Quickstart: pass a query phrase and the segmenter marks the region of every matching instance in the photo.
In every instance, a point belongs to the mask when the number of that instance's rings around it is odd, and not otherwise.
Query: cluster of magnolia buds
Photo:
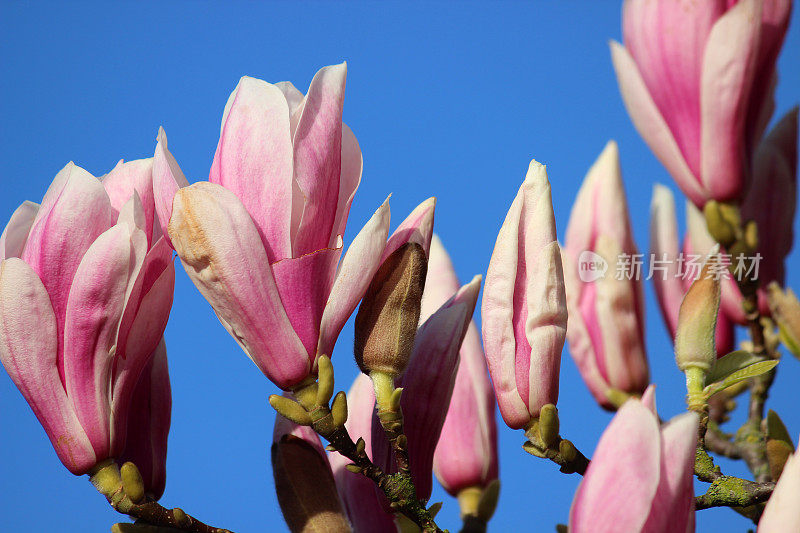
[[[664,263],[653,284],[687,389],[687,413],[663,423],[657,414],[645,343],[643,278],[624,267],[614,274],[609,267],[638,256],[616,142],[610,140],[588,172],[574,202],[562,247],[558,240],[547,167],[533,160],[499,230],[480,301],[481,275],[462,285],[434,227],[435,198],[424,200],[392,232],[388,197],[344,248],[344,233],[363,168],[357,137],[342,121],[347,65],[326,66],[316,73],[305,95],[292,85],[242,77],[224,108],[220,136],[207,181],[188,182],[159,130],[153,158],[121,163],[100,179],[71,163],[57,174],[40,205],[25,201],[14,213],[0,239],[0,360],[42,424],[62,463],[75,475],[86,474],[116,510],[139,520],[116,530],[223,531],[156,502],[164,492],[171,397],[164,336],[175,282],[172,251],[240,348],[281,392],[268,398],[276,415],[271,455],[277,498],[290,531],[441,531],[435,520],[442,503],[430,503],[434,477],[459,504],[465,533],[485,531],[500,498],[496,405],[508,428],[524,431],[523,450],[581,476],[569,516],[569,531],[694,531],[694,509],[731,505],[766,532],[800,529],[800,463],[787,429],[774,411],[763,412],[782,344],[800,358],[800,301],[784,284],[796,198],[798,113],[795,108],[764,136],[774,105],[775,63],[788,23],[791,1],[692,2],[628,0],[623,7],[624,46],[612,41],[611,52],[623,98],[636,127],[688,198],[686,237],[680,240],[673,192],[657,184],[651,207],[651,261]],[[616,412],[589,460],[563,432],[558,405],[561,357],[565,341],[589,392],[601,408]],[[354,313],[353,353],[360,373],[347,392],[336,392],[332,354],[343,326]],[[735,396],[750,392],[749,418],[733,438],[721,430]],[[709,452],[746,460],[754,481],[722,475]],[[694,253],[701,258],[694,278],[679,272],[680,258]],[[707,494],[694,498],[693,476],[712,485]],[[751,338],[734,349],[735,327],[746,326]],[[472,320],[476,307],[481,311],[481,329]]]

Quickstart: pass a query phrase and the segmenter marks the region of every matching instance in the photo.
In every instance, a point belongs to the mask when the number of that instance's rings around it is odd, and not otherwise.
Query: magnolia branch
[[[99,492],[104,495],[114,509],[152,526],[168,527],[183,531],[198,533],[233,533],[226,529],[210,526],[189,515],[179,508],[168,509],[153,501],[148,501],[144,494],[144,489],[141,483],[141,478],[132,463],[127,463],[122,467],[134,475],[129,475],[125,472],[121,473],[117,464],[112,461],[108,461],[97,468],[91,475],[90,480]]]

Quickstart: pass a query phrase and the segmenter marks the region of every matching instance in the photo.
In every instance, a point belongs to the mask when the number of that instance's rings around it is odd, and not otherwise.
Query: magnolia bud
[[[420,314],[420,307],[427,267],[427,256],[423,247],[413,242],[408,242],[389,255],[375,274],[364,296],[355,321],[355,345],[354,350],[356,361],[361,371],[367,374],[377,371],[395,377],[401,374],[407,365],[412,351]]]
[[[683,372],[690,367],[695,367],[707,372],[712,368],[716,360],[715,336],[716,324],[720,301],[720,259],[718,253],[714,252],[708,258],[703,266],[700,276],[694,281],[684,297],[680,307],[675,342],[675,351],[677,364]]]
[[[292,434],[285,434],[273,444],[271,453],[276,490],[279,503],[289,528],[293,532],[311,532],[338,533],[351,531],[343,512],[330,467],[325,456],[310,443]]]

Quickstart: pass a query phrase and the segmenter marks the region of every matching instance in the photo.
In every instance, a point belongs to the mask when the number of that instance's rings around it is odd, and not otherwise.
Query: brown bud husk
[[[291,532],[337,533],[350,532],[351,528],[343,512],[329,464],[312,445],[300,438],[293,435],[285,435],[272,445],[271,454],[277,497],[286,522]]]
[[[769,304],[772,317],[779,326],[780,338],[784,344],[796,357],[800,357],[800,302],[792,290],[788,289],[784,292],[777,283],[771,282],[767,289]]]
[[[719,254],[711,254],[703,266],[700,276],[694,281],[684,297],[680,307],[675,342],[675,352],[677,365],[683,371],[690,367],[700,368],[705,372],[709,372],[716,362],[715,333],[720,301],[721,292],[719,271],[720,259]]]
[[[361,371],[367,374],[374,371],[383,372],[395,378],[405,370],[412,351],[420,314],[420,307],[427,269],[427,256],[421,245],[409,241],[390,254],[375,274],[364,296],[355,321],[355,343],[354,350],[356,361]]]

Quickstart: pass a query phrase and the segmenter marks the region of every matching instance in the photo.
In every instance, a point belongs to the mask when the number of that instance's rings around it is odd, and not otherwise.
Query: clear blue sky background
[[[56,172],[70,159],[100,176],[119,160],[152,156],[158,126],[166,127],[171,148],[190,181],[206,179],[215,148],[223,106],[240,76],[247,74],[274,82],[289,79],[304,91],[318,67],[347,59],[349,67],[345,119],[357,135],[364,155],[363,179],[351,212],[345,243],[391,191],[394,225],[424,197],[438,196],[436,227],[464,280],[486,269],[498,229],[532,157],[548,165],[559,233],[563,237],[572,202],[586,171],[610,137],[618,141],[638,246],[646,251],[649,197],[654,182],[672,183],[634,129],[620,101],[606,40],[620,37],[620,1],[458,4],[187,2],[157,3],[0,3],[0,161],[0,217],[4,222],[23,199],[39,200]],[[241,532],[285,530],[273,489],[268,453],[274,416],[266,397],[276,391],[229,337],[178,264],[175,303],[167,332],[174,401],[165,506],[180,506],[209,523]],[[105,531],[119,518],[85,480],[73,477],[59,462],[39,424],[5,372],[0,372],[0,528],[6,531]],[[500,424],[502,494],[492,525],[495,531],[554,531],[554,524],[565,521],[579,477],[560,474],[555,466],[522,452],[523,435]],[[564,434],[590,455],[610,416],[592,402],[565,348],[562,368],[560,409]],[[669,417],[683,410],[683,378],[674,365],[671,346],[648,285],[647,330],[648,350],[662,416]],[[800,23],[796,10],[780,62],[777,108],[781,114],[800,100]],[[796,410],[800,362],[789,358],[782,364],[772,398],[795,437],[800,431],[800,414]],[[339,388],[347,389],[357,371],[351,357],[352,329],[348,324],[333,356]],[[727,509],[699,512],[699,530],[746,529],[748,523]],[[432,501],[445,500],[440,525],[458,529],[457,503],[437,487]],[[795,251],[788,264],[789,284],[800,285],[800,257]],[[723,463],[728,472],[743,473],[740,466]]]

